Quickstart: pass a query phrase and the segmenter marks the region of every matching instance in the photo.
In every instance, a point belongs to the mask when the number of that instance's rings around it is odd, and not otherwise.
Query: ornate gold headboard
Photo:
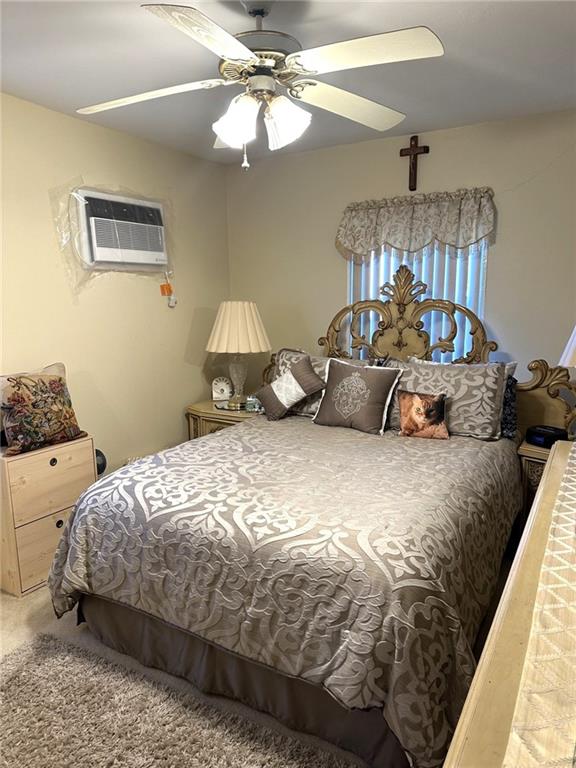
[[[498,349],[497,342],[488,339],[483,323],[474,312],[462,305],[439,299],[419,299],[428,289],[422,281],[417,281],[408,267],[401,265],[395,274],[392,283],[385,283],[379,291],[385,299],[366,300],[353,303],[340,310],[331,321],[325,334],[317,341],[329,357],[350,358],[353,351],[365,349],[369,359],[392,357],[406,360],[410,356],[431,360],[434,350],[454,351],[454,341],[459,333],[465,333],[465,325],[469,324],[469,350],[453,362],[467,364],[488,362],[490,353]],[[576,386],[570,382],[569,370],[560,366],[550,367],[543,359],[530,362],[528,367],[532,374],[531,381],[517,385],[518,424],[523,435],[528,425],[541,424],[570,428],[576,426]],[[432,342],[421,318],[432,311],[441,312],[448,320],[449,329],[446,335]],[[368,339],[361,331],[362,318],[368,313],[375,313],[380,317],[376,329]],[[263,374],[268,381],[273,370],[274,358]]]
[[[338,312],[331,322],[325,335],[318,340],[319,345],[325,347],[327,356],[345,358],[351,356],[346,347],[353,350],[365,348],[369,358],[375,359],[389,356],[402,359],[414,356],[423,359],[431,359],[434,350],[439,349],[444,352],[453,351],[456,335],[464,332],[464,317],[470,321],[471,348],[465,355],[453,362],[464,363],[487,362],[490,352],[497,349],[496,342],[488,340],[484,326],[476,314],[465,306],[441,299],[426,299],[419,302],[418,297],[426,293],[427,287],[422,281],[415,281],[414,276],[408,267],[401,265],[393,277],[393,284],[385,283],[379,291],[388,300],[365,300],[349,305]],[[430,336],[424,328],[422,317],[433,310],[442,313],[449,320],[449,330],[446,336],[431,344]],[[370,340],[360,333],[362,316],[372,312],[380,316],[377,329]],[[342,335],[347,332],[350,337],[350,343],[341,346]]]

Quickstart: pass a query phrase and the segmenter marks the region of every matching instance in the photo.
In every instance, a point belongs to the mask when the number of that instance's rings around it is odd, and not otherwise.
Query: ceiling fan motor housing
[[[298,76],[296,72],[285,69],[285,60],[288,55],[299,51],[303,48],[300,43],[290,35],[270,30],[258,31],[253,30],[236,34],[235,37],[260,58],[256,71],[247,72],[245,64],[233,61],[221,59],[219,63],[219,71],[221,76],[228,81],[245,82],[247,74],[260,74],[260,70],[266,70],[282,83],[289,82]]]
[[[270,30],[251,30],[233,35],[248,48],[258,55],[263,55],[267,52],[279,53],[285,56],[302,50],[302,46],[297,39],[286,33]]]
[[[274,77],[267,73],[251,75],[248,79],[248,89],[251,94],[257,98],[266,100],[265,99],[274,95],[276,91],[276,82]]]

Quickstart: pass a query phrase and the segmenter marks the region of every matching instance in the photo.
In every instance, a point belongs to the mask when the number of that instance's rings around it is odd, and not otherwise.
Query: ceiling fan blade
[[[210,79],[208,80],[198,81],[159,89],[135,95],[117,99],[78,109],[77,113],[87,115],[118,108],[145,101],[161,98],[166,96],[189,92],[197,90],[210,89],[222,85],[232,84],[232,81],[226,81],[222,79]]]
[[[300,101],[315,106],[379,131],[389,130],[405,118],[405,114],[355,94],[322,82],[311,80],[300,80],[293,83],[290,89],[290,94]]]
[[[443,44],[431,30],[425,27],[415,27],[396,31],[334,43],[290,54],[286,60],[286,67],[301,73],[320,74],[395,62],[442,56],[444,52]]]
[[[164,4],[152,4],[141,6],[172,25],[180,31],[186,34],[221,58],[229,61],[256,64],[259,59],[250,49],[198,10],[187,6]]]

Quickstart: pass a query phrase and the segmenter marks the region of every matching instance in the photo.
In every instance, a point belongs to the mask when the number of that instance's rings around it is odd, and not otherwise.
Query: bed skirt
[[[254,709],[271,715],[293,730],[315,735],[362,758],[372,768],[409,768],[408,760],[398,741],[387,725],[379,709],[363,710],[347,710],[323,689],[300,679],[288,676],[219,648],[167,623],[131,608],[90,595],[83,595],[78,609],[80,620],[85,619],[90,630],[102,643],[134,658],[146,666],[159,669],[187,680],[205,693],[223,696],[240,701]]]

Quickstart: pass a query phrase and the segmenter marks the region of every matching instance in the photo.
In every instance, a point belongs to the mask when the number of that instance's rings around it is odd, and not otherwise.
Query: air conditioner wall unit
[[[165,269],[168,263],[165,239],[164,218],[162,205],[156,202],[128,197],[87,189],[77,189],[75,193],[78,209],[79,237],[80,256],[87,266],[96,269],[115,269],[134,270],[156,268]]]

